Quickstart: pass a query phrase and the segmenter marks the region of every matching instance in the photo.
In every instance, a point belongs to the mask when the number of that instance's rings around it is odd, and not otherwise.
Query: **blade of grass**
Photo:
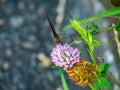
[[[117,8],[113,8],[102,13],[95,16],[94,16],[81,20],[81,22],[86,22],[95,20],[101,18],[110,16],[118,14],[120,14],[120,7],[115,7]]]
[[[113,15],[120,14],[120,7],[116,7],[114,8],[113,8],[102,13],[88,18],[86,18],[82,20],[79,21],[81,22],[86,22],[91,21],[105,17],[108,17]],[[72,27],[72,26],[73,25],[69,24],[67,25],[63,28],[63,32],[64,31]]]

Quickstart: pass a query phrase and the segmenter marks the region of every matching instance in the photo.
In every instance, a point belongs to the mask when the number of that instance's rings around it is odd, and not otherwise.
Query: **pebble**
[[[61,87],[59,87],[55,90],[63,90],[63,88]]]
[[[11,57],[13,54],[13,53],[12,49],[9,48],[4,51],[6,51],[6,55],[7,57]]]
[[[3,69],[8,70],[10,67],[10,63],[6,61],[4,62],[3,63]]]
[[[36,9],[35,4],[31,4],[33,3],[29,4],[29,10],[31,11],[35,11],[35,7]]]
[[[19,83],[18,86],[20,89],[21,90],[27,90],[25,89],[26,87],[24,83],[23,83]]]
[[[22,62],[18,60],[17,59],[15,63],[17,67],[21,67],[22,66]]]
[[[24,48],[29,49],[34,49],[35,48],[34,43],[28,42],[23,42],[23,44],[22,44]]]
[[[36,37],[34,35],[30,35],[29,37],[28,35],[28,39],[32,42],[36,40]]]
[[[13,28],[17,28],[23,25],[24,21],[24,18],[21,16],[14,16],[12,17],[11,17],[9,21],[10,21],[10,23]]]
[[[35,33],[38,32],[38,28],[34,25],[32,25],[31,28],[31,32]]]
[[[0,26],[4,25],[6,23],[5,19],[0,19]]]
[[[25,9],[25,4],[22,2],[21,1],[18,5],[18,9],[22,10]]]

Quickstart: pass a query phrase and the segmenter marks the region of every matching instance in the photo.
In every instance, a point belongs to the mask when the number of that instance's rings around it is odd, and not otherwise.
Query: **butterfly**
[[[47,18],[47,19],[52,31],[53,35],[55,39],[55,42],[58,43],[62,43],[60,39],[58,34],[57,34],[55,29],[54,26],[53,26],[51,21],[48,15],[47,16],[47,12],[45,10],[45,14]]]

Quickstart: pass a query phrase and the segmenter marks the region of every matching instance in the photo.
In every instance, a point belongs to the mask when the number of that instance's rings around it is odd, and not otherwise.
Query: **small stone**
[[[18,59],[15,63],[17,67],[21,67],[22,65],[22,64]]]
[[[51,61],[50,57],[47,57],[44,53],[40,53],[38,54],[38,58],[41,62],[42,61],[43,66],[46,68],[50,67],[51,63]]]
[[[10,66],[9,62],[3,62],[3,69],[7,70],[11,67]]]
[[[25,90],[26,88],[25,84],[23,83],[19,83],[18,86],[21,90]]]
[[[34,49],[35,47],[33,42],[33,44],[29,42],[25,42],[22,44],[24,48],[29,49]]]
[[[19,44],[17,45],[21,44],[21,42],[19,38],[15,38],[14,40],[15,44]]]
[[[0,26],[4,25],[6,23],[5,19],[0,19]]]
[[[7,49],[6,50],[6,55],[7,57],[11,57],[13,54],[12,50],[9,48]]]
[[[36,10],[35,9],[35,4],[30,4],[29,6],[29,10],[32,11]]]
[[[38,32],[38,28],[37,27],[33,25],[31,28],[31,31],[34,33]]]
[[[22,2],[21,1],[18,5],[18,9],[23,10],[25,8],[25,4]]]
[[[21,26],[21,24],[22,26],[24,22],[24,18],[21,16],[14,16],[10,18],[10,25],[11,23],[12,27],[17,28]]]
[[[55,90],[63,90],[63,88],[61,87],[59,87]]]
[[[42,7],[40,6],[37,11],[40,16],[42,16],[44,14],[44,10],[45,6]]]
[[[36,39],[37,38],[33,35],[31,35],[28,37],[30,41],[35,41]]]

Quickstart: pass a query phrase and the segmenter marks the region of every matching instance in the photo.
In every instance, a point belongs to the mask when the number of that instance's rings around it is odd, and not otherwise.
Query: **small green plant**
[[[119,33],[120,31],[120,22],[118,21],[115,25],[102,30],[99,30],[99,28],[97,24],[93,23],[91,23],[90,22],[94,20],[99,19],[105,17],[114,16],[112,15],[120,14],[120,7],[116,7],[116,8],[111,9],[100,14],[92,17],[81,20],[73,19],[70,20],[70,24],[65,27],[64,29],[68,29],[72,27],[80,36],[80,37],[74,39],[73,43],[80,44],[82,43],[80,42],[85,42],[85,43],[88,47],[88,51],[91,58],[91,62],[87,61],[84,57],[84,59],[80,58],[80,54],[85,51],[83,49],[82,47],[80,50],[75,47],[73,47],[68,44],[63,44],[62,42],[58,42],[51,52],[52,62],[56,65],[52,67],[55,68],[59,68],[60,70],[60,74],[64,89],[65,90],[69,90],[69,88],[66,81],[65,82],[64,74],[64,70],[74,82],[80,86],[88,86],[92,89],[90,90],[103,90],[103,87],[105,87],[109,89],[110,90],[112,90],[112,88],[109,82],[106,77],[111,77],[111,74],[107,72],[108,68],[109,68],[109,64],[104,62],[100,64],[97,61],[94,56],[94,51],[95,47],[100,47],[101,45],[102,44],[98,41],[97,40],[95,36],[96,36],[103,32],[106,32],[115,28]],[[120,85],[114,78],[114,82],[120,87]],[[88,26],[87,24],[89,22],[90,24]],[[119,18],[120,20],[120,17],[116,17]],[[61,40],[59,39],[58,39],[59,41]]]

